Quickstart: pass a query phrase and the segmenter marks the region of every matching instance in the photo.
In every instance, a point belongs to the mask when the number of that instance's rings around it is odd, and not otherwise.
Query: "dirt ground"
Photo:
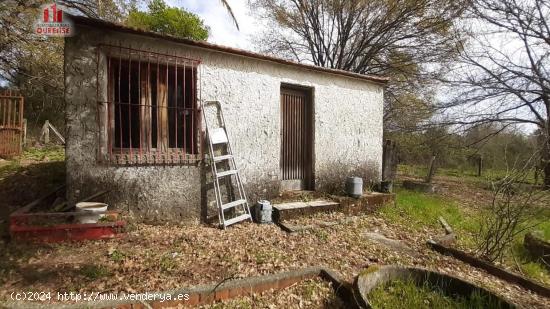
[[[549,308],[550,301],[518,287],[507,283],[449,257],[436,254],[425,246],[425,241],[433,235],[442,231],[426,230],[424,234],[408,230],[406,226],[396,226],[374,215],[356,217],[347,223],[327,228],[319,228],[294,234],[288,234],[275,225],[240,224],[224,231],[208,226],[185,227],[133,224],[124,239],[70,244],[42,245],[26,245],[7,243],[0,254],[0,299],[7,300],[13,290],[64,292],[68,291],[91,292],[129,292],[160,291],[206,283],[214,283],[229,278],[238,278],[261,274],[275,273],[301,267],[323,265],[339,272],[349,281],[366,266],[380,264],[398,264],[429,268],[470,280],[527,307]],[[401,240],[418,252],[417,256],[406,255],[365,240],[362,234],[366,231],[377,231],[388,237]],[[320,216],[317,220],[330,221],[338,219],[337,214],[328,217]]]
[[[264,308],[319,308],[342,309],[346,308],[344,303],[336,296],[330,283],[319,279],[313,280],[306,280],[279,291],[267,291],[257,295],[242,297],[231,299],[218,303],[201,306],[198,308],[207,309],[223,308],[227,309]],[[186,308],[184,305],[179,308]]]
[[[363,269],[371,265],[396,264],[428,268],[462,278],[478,284],[526,308],[550,308],[550,300],[499,279],[454,259],[431,251],[425,244],[428,239],[443,233],[443,229],[427,227],[420,231],[387,220],[377,214],[349,217],[339,214],[326,214],[298,220],[294,223],[330,222],[342,220],[344,223],[328,227],[320,227],[292,234],[288,234],[275,225],[261,225],[249,223],[238,224],[224,231],[211,226],[155,226],[131,222],[123,238],[101,241],[40,245],[28,245],[0,240],[0,300],[7,301],[12,291],[59,292],[129,292],[162,291],[202,284],[217,283],[225,279],[275,273],[310,266],[322,266],[335,270],[350,282]],[[487,198],[487,192],[452,179],[439,178],[442,195],[462,201],[465,208],[474,206],[476,200]],[[417,253],[413,254],[398,252],[367,240],[362,234],[366,232],[376,232],[401,241]],[[277,306],[292,306],[292,301],[305,295],[304,289],[298,287],[283,292],[287,301]],[[235,300],[235,304],[244,303],[268,303],[273,296],[269,294]],[[323,287],[319,287],[318,297],[310,304],[309,308],[322,307],[328,295]],[[30,198],[12,197],[8,201],[11,209],[14,205],[23,205]],[[20,189],[19,184],[0,188],[7,195]],[[18,171],[22,184],[34,179],[23,171]],[[33,180],[42,180],[42,173]]]

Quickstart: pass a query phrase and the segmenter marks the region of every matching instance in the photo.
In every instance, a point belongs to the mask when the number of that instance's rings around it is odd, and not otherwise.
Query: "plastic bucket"
[[[346,181],[346,193],[350,196],[356,198],[360,198],[363,194],[363,179],[359,177],[348,177]]]
[[[258,223],[262,223],[263,224],[268,223],[272,223],[272,206],[270,202],[266,200],[261,200],[259,201],[258,201],[255,208],[256,210],[256,219]]]

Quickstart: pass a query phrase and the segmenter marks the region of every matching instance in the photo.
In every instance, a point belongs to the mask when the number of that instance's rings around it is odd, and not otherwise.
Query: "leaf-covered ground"
[[[335,294],[331,284],[319,279],[302,281],[282,290],[276,291],[271,290],[258,294],[252,296],[240,297],[223,301],[218,303],[201,306],[198,308],[205,309],[215,309],[219,308],[230,309],[275,308],[321,308],[342,309],[346,308],[345,305]]]
[[[388,205],[375,214],[351,217],[340,214],[329,214],[298,220],[294,223],[309,225],[316,222],[344,222],[330,227],[319,227],[293,234],[288,234],[275,225],[240,224],[223,231],[210,226],[155,226],[138,223],[130,224],[124,238],[105,241],[43,245],[27,245],[0,240],[0,300],[8,300],[11,291],[78,292],[132,292],[161,291],[208,283],[216,283],[228,278],[237,278],[274,273],[310,266],[324,266],[337,271],[350,281],[366,266],[381,264],[398,264],[428,268],[466,279],[479,284],[525,307],[532,308],[550,308],[550,300],[500,280],[486,273],[451,258],[437,254],[426,247],[425,241],[443,232],[435,217],[442,214],[459,232],[459,245],[468,247],[475,225],[468,218],[476,211],[475,204],[487,198],[487,191],[460,182],[435,178],[443,184],[441,196],[422,196],[399,190],[397,204]],[[33,168],[6,167],[0,179],[5,184],[15,178],[23,187],[46,182],[47,173],[32,172],[35,163],[28,165]],[[387,237],[399,240],[418,253],[413,256],[392,250],[367,240],[362,236],[366,231],[381,233]],[[264,300],[268,303],[276,293],[283,293],[290,303],[294,297],[305,297],[309,293],[300,288],[234,301],[238,303]],[[0,186],[0,194],[10,199],[10,207],[28,202],[29,197],[17,197],[20,186]],[[317,302],[305,307],[315,307],[328,297],[320,286]],[[294,306],[286,303],[278,303],[277,307]]]
[[[74,291],[131,292],[160,291],[205,283],[215,283],[227,278],[238,278],[261,274],[275,273],[301,267],[323,265],[339,272],[349,281],[365,267],[375,264],[400,264],[430,268],[471,280],[528,307],[550,307],[550,301],[520,288],[501,281],[481,271],[468,266],[452,258],[436,254],[425,246],[425,241],[440,230],[427,228],[420,232],[403,225],[395,224],[376,215],[356,217],[347,223],[327,228],[319,228],[294,234],[287,234],[274,225],[241,224],[224,231],[207,226],[183,227],[134,224],[124,239],[83,243],[31,246],[8,243],[0,252],[0,298],[5,300],[12,291],[44,291],[61,292]],[[382,246],[365,240],[361,234],[368,230],[381,232],[388,237],[401,240],[416,250],[419,256],[414,257],[393,251]],[[330,218],[318,218],[318,220],[333,221],[337,215],[331,215]]]

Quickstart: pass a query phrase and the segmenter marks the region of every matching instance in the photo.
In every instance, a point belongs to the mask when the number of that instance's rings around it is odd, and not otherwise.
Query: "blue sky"
[[[165,0],[168,5],[173,6],[181,7],[200,16],[210,28],[210,35],[209,42],[232,47],[250,50],[255,50],[252,41],[253,36],[262,28],[261,22],[256,20],[252,15],[247,4],[249,0],[228,0],[236,17],[240,27],[240,31],[235,28],[230,16],[219,0]]]

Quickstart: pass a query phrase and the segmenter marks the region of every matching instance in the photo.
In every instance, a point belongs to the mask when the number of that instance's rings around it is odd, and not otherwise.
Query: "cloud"
[[[253,17],[246,0],[227,0],[231,7],[239,25],[240,31],[236,29],[230,15],[219,0],[165,0],[171,6],[181,7],[200,16],[204,21],[206,25],[210,27],[210,37],[207,41],[217,44],[249,50],[254,50],[252,39],[263,27],[260,22]]]

